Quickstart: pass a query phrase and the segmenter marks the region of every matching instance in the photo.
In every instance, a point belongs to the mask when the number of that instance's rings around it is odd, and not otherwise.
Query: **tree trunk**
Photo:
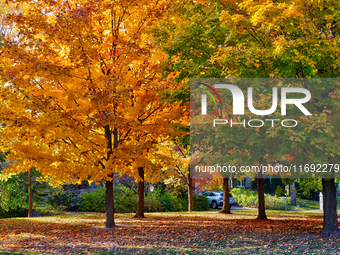
[[[250,187],[250,189],[255,189],[256,183],[256,181],[255,180],[251,180]]]
[[[138,174],[141,179],[141,180],[138,181],[138,198],[136,214],[135,213],[134,218],[142,218],[146,217],[144,215],[144,167],[138,167]]]
[[[32,209],[33,205],[32,192],[32,168],[30,168],[29,171],[29,198],[28,213],[28,217],[33,217],[33,213]]]
[[[236,188],[237,184],[237,179],[233,178],[231,180],[231,189],[232,189]]]
[[[192,178],[190,176],[190,172],[188,174],[188,210],[189,212],[194,211],[193,194],[193,189]],[[190,169],[188,170],[190,171]]]
[[[296,206],[296,195],[295,186],[295,182],[292,182],[294,183],[290,186],[291,190],[291,205]]]
[[[105,185],[106,193],[105,191],[106,205],[106,217],[105,228],[112,228],[115,226],[114,217],[114,207],[113,188],[113,181],[106,181]],[[111,173],[110,177],[112,178],[113,176]]]
[[[259,173],[258,174],[257,182],[258,198],[258,204],[259,202],[258,211],[258,215],[257,219],[260,220],[267,220],[266,212],[265,211],[265,205],[264,188],[264,182],[263,173],[261,172]]]
[[[328,236],[338,234],[340,233],[339,229],[337,213],[337,209],[336,190],[335,185],[334,178],[330,178],[332,179],[322,179],[323,193],[323,205],[324,215],[323,230],[321,231],[321,235],[324,236]]]
[[[113,173],[108,175],[108,178],[111,180],[106,180],[105,185],[105,197],[106,217],[105,228],[112,228],[115,226],[114,217],[114,208],[113,187]],[[109,125],[105,125],[107,126],[104,126],[105,136],[107,140],[107,148],[109,149],[107,153],[107,157],[106,160],[108,161],[113,152],[112,143],[112,133]],[[118,143],[118,133],[116,128],[114,128],[113,133],[114,142],[113,147],[117,149]]]
[[[230,208],[229,193],[229,178],[223,178],[223,207],[221,211],[219,212],[222,213],[227,214],[231,214]]]

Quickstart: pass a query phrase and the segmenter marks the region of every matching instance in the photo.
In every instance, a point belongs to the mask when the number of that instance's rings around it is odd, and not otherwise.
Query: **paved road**
[[[231,210],[257,210],[257,208],[242,207],[238,206],[233,206],[232,205]],[[215,210],[221,210],[222,208],[223,207],[219,207]]]
[[[257,210],[257,208],[242,207],[238,206],[233,206],[232,205],[231,210]]]

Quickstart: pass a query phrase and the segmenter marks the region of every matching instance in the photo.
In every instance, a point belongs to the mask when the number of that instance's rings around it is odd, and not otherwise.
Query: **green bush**
[[[165,192],[165,193],[160,190],[156,190],[153,193],[148,195],[145,199],[145,212],[170,212],[187,211],[188,205],[188,200],[187,196],[180,196],[173,192],[169,193]],[[132,213],[136,212],[137,198],[137,194],[133,193],[131,194],[130,190],[124,187],[120,187],[114,191],[114,205],[116,213]],[[82,202],[78,209],[81,211],[96,212],[105,212],[105,188],[101,188],[94,191],[89,192],[81,195]],[[194,209],[197,211],[203,211],[208,210],[210,206],[207,198],[203,196],[194,196]]]
[[[193,198],[194,206],[194,210],[197,211],[205,211],[210,209],[210,206],[208,198],[205,196],[194,196]]]
[[[0,192],[0,210],[3,217],[8,214],[14,216],[15,212],[20,211],[24,211],[28,206],[28,184],[27,186],[28,180],[27,173],[22,173],[20,174],[11,176],[11,177],[4,181],[1,181]]]
[[[29,195],[28,192],[28,172],[23,172],[23,173],[12,175],[8,178],[0,180],[0,218],[15,217],[23,217],[27,216],[28,200]],[[47,196],[46,194],[46,190],[51,188],[45,183],[41,183],[35,180],[42,175],[34,168],[32,168],[32,188],[34,207],[38,203],[45,201]],[[0,157],[1,159],[1,152]]]
[[[83,199],[81,204],[79,208],[80,211],[93,212],[105,212],[105,189],[101,188],[94,191],[89,192],[81,195],[82,199]]]
[[[319,201],[319,192],[322,191],[322,184],[320,179],[301,179],[296,182],[296,187],[297,197],[301,199],[305,199],[310,200]]]
[[[153,192],[153,193],[148,195],[145,200],[145,211],[148,212],[170,212],[185,211],[187,208],[187,202],[184,197],[178,196],[176,193],[172,192],[171,193],[167,192],[163,192],[159,189]]]
[[[162,201],[157,199],[156,200],[154,196],[150,196],[150,195],[145,198],[145,211],[148,212],[164,212],[165,208],[164,210],[165,207]]]
[[[257,191],[237,188],[231,190],[231,194],[232,194],[234,198],[236,203],[240,206],[245,207],[251,207],[255,208],[258,207],[258,196]],[[281,210],[285,209],[286,202],[286,198],[274,195],[265,194],[265,205],[266,209],[270,209]],[[290,204],[290,197],[288,197],[288,204]]]
[[[137,194],[131,193],[129,189],[128,188],[124,189],[125,188],[121,188],[114,191],[114,193],[115,213],[132,213],[136,212],[137,200]]]
[[[157,191],[148,196],[146,200],[147,201],[146,206],[146,211],[151,212],[171,212],[188,211],[188,199],[187,195],[183,196],[178,196],[175,192],[167,193],[162,193]],[[207,197],[203,196],[193,196],[194,208],[195,211],[205,211],[210,209],[210,205]]]
[[[7,210],[7,211],[0,207],[0,218],[4,218],[21,217],[27,217],[27,209],[21,208],[16,209],[18,210]]]
[[[75,190],[61,190],[63,191],[58,191],[50,197],[48,199],[48,203],[54,206],[59,206],[64,207],[66,211],[78,211],[78,210],[81,205],[84,199],[80,196],[80,192]]]
[[[123,188],[114,189],[114,207],[115,213],[131,213],[136,211],[137,198],[136,194],[130,194],[128,189]],[[105,188],[101,188],[94,191],[89,192],[81,195],[82,199],[82,203],[79,209],[80,211],[95,212],[105,212]]]
[[[281,210],[285,210],[286,204],[286,197],[284,196],[282,197],[266,195],[265,193],[265,200],[266,208],[269,209]],[[291,198],[289,197],[287,197],[287,203],[289,206],[291,202]]]

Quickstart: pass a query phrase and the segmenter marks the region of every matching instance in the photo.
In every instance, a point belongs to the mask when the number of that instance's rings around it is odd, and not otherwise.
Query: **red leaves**
[[[157,213],[149,214],[143,219],[132,219],[131,215],[119,214],[116,219],[117,227],[112,230],[103,229],[102,226],[105,218],[105,214],[76,214],[53,217],[5,219],[0,220],[0,250],[19,252],[56,253],[60,254],[75,253],[110,252],[128,254],[163,254],[175,251],[196,254],[209,254],[214,253],[243,254],[284,253],[291,251],[303,253],[307,250],[314,253],[335,249],[337,238],[322,239],[316,235],[322,226],[322,214],[303,215],[295,213],[267,213],[274,220],[260,221],[254,220],[256,211],[234,211],[232,215],[224,215],[208,211],[209,212],[180,213]]]

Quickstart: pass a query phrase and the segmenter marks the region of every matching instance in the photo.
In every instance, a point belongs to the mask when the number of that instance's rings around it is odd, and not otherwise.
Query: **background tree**
[[[194,187],[193,179],[190,173],[190,149],[188,144],[183,147],[179,146],[171,143],[167,145],[168,151],[166,152],[169,157],[173,158],[173,162],[168,165],[171,166],[164,169],[165,178],[164,182],[167,184],[170,184],[176,187],[180,186],[184,186],[187,191],[188,201],[188,211],[194,211],[194,202],[193,198],[194,192],[193,193]]]
[[[29,186],[28,173],[24,172],[19,174],[5,174],[2,172],[0,172],[0,217],[27,217],[28,213],[29,191]],[[46,182],[41,181],[41,174],[34,168],[31,169],[32,175],[32,180],[31,187],[33,196],[32,197],[32,206],[34,204],[41,203],[45,201],[47,197],[46,190],[51,188]]]
[[[170,55],[168,70],[177,71],[182,79],[190,77],[238,77],[242,78],[255,77],[301,78],[312,77],[338,77],[338,61],[339,49],[337,43],[337,37],[338,11],[336,7],[336,2],[319,2],[301,1],[297,3],[293,1],[281,1],[280,3],[251,1],[208,1],[202,2],[180,1],[173,10],[173,16],[177,18],[175,22],[170,19],[157,33],[160,43]],[[302,124],[300,129],[290,133],[286,133],[279,129],[271,134],[286,142],[284,148],[294,152],[295,162],[337,162],[338,132],[335,122],[337,109],[336,102],[337,89],[335,84],[320,84],[298,85],[309,89],[314,97],[309,104],[314,117],[310,120],[298,117]],[[325,217],[335,218],[336,214],[335,194],[332,188],[330,204],[325,212]],[[323,234],[338,232],[330,225],[325,224]],[[331,178],[323,182],[326,187],[335,185]],[[268,153],[264,153],[257,158],[258,163],[262,157],[266,158]],[[290,109],[295,117],[300,116],[294,109]],[[259,150],[263,150],[266,143],[262,141]],[[281,154],[276,152],[277,159],[285,154],[282,150]],[[315,121],[314,132],[309,129]],[[324,109],[331,109],[332,113]],[[328,148],[323,151],[317,149]]]
[[[268,1],[261,2],[255,1],[243,1],[238,3],[230,2],[223,2],[225,9],[221,15],[222,25],[229,29],[229,36],[214,59],[226,67],[227,76],[238,77],[276,77],[287,78],[296,77],[300,78],[317,77],[339,77],[339,71],[337,58],[339,54],[337,25],[339,17],[335,2],[283,1],[279,3]],[[311,92],[313,97],[310,103],[313,119],[302,119],[302,126],[306,134],[299,132],[293,132],[289,138],[292,142],[291,147],[295,152],[295,159],[307,162],[331,163],[338,162],[338,134],[338,128],[334,124],[338,118],[334,118],[338,108],[336,99],[331,99],[333,93],[337,94],[338,84],[323,80],[317,84],[304,84]],[[334,178],[323,180],[324,197],[325,201],[324,226],[322,233],[326,235],[338,233]],[[310,129],[314,122],[318,127]],[[332,113],[325,109],[331,109]],[[323,145],[323,151],[319,147]]]

